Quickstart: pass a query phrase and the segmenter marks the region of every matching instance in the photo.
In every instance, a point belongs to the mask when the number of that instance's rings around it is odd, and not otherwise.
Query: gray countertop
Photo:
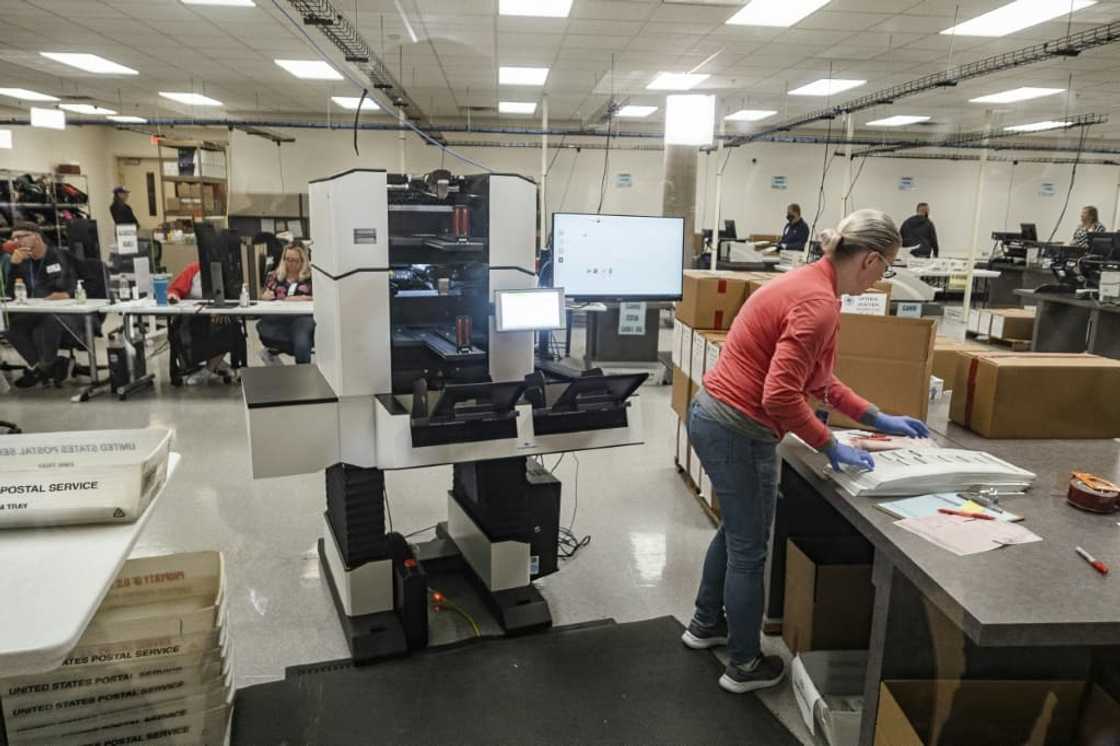
[[[1114,440],[988,440],[932,416],[931,421],[943,446],[983,450],[1036,473],[1038,480],[1026,496],[1002,498],[1001,505],[1026,518],[1022,525],[1043,537],[1043,541],[960,558],[893,524],[896,519],[875,507],[876,500],[843,496],[832,482],[820,478],[800,457],[809,451],[802,444],[788,441],[781,446],[784,458],[881,551],[977,644],[994,646],[1120,644],[1120,513],[1109,515],[1090,514],[1071,507],[1064,501],[1064,486],[1074,468],[1120,481],[1120,448]],[[1100,576],[1074,552],[1074,546],[1081,546],[1114,569],[1109,576]]]
[[[1039,293],[1026,289],[1016,289],[1014,293],[1028,299],[1036,301],[1060,303],[1068,305],[1114,313],[1120,313],[1120,305],[1112,304],[1103,304],[1096,300],[1080,297],[1073,294],[1051,293]]]

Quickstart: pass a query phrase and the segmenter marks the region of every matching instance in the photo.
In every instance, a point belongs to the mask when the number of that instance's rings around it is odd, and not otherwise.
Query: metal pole
[[[539,243],[538,248],[539,252],[543,252],[547,244],[547,207],[546,190],[548,171],[548,159],[547,155],[548,141],[548,122],[549,118],[547,93],[542,98],[542,128],[543,132],[541,144],[541,174],[539,188],[540,212]]]
[[[403,174],[407,174],[406,165],[406,131],[404,128],[405,114],[403,109],[398,109],[398,119],[401,129],[399,134],[400,168],[399,173]]]
[[[1120,227],[1120,172],[1118,172],[1117,193],[1113,216],[1112,220],[1113,230],[1116,230],[1119,225]]]
[[[716,157],[719,164],[716,173],[716,178],[712,230],[712,250],[710,256],[710,270],[717,271],[718,257],[720,246],[719,234],[723,165],[721,158],[724,148],[722,137],[719,141]],[[720,135],[724,134],[725,125],[721,117],[720,124]],[[718,99],[716,105],[716,111],[719,112]]]
[[[852,184],[852,146],[851,141],[854,135],[854,115],[850,112],[845,115],[846,119],[846,137],[845,154],[846,164],[845,177],[843,182],[840,203],[842,206],[841,215],[841,219],[849,213],[849,206],[848,206]]]
[[[967,272],[962,311],[962,320],[967,328],[972,299],[975,263],[981,228],[981,217],[983,209],[983,195],[984,179],[989,150],[985,148],[981,152],[978,166],[975,196],[974,216],[967,263]],[[991,133],[993,117],[993,112],[990,108],[985,115],[985,132]]]

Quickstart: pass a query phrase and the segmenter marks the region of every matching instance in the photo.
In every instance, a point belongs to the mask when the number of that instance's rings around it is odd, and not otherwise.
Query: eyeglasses
[[[882,274],[882,279],[888,279],[894,277],[896,273],[892,268],[890,262],[883,255],[876,251],[871,251],[872,255],[884,263],[884,270]]]

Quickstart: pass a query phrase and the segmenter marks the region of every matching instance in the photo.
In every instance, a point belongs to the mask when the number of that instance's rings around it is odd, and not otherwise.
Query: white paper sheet
[[[961,517],[939,513],[924,517],[897,521],[895,525],[918,535],[936,545],[959,556],[965,556],[992,550],[1004,546],[1042,541],[1041,537],[1018,524]]]

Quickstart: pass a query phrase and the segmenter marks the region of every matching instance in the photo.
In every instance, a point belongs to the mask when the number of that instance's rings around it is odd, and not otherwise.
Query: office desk
[[[259,318],[267,316],[301,316],[314,315],[313,301],[256,301],[248,307],[235,306],[224,308],[213,307],[200,300],[183,300],[176,304],[159,305],[152,299],[145,298],[116,304],[107,309],[125,316],[182,317],[196,315],[237,319],[241,323],[250,318]],[[169,372],[172,384],[176,386],[181,385],[183,372],[179,366],[180,343],[177,335],[169,323],[168,336],[170,347]],[[234,368],[245,367],[247,363],[247,352],[242,344],[232,363]]]
[[[1000,272],[999,279],[993,278],[989,285],[989,306],[994,308],[1007,307],[1020,307],[1024,305],[1025,298],[1014,291],[1022,289],[1031,290],[1057,281],[1051,270],[1038,267],[1029,267],[1022,265],[1006,265],[1000,264],[996,266]]]
[[[1015,290],[1016,295],[1037,306],[1037,313],[1032,340],[1032,350],[1036,352],[1086,352],[1113,358],[1120,358],[1120,305],[1103,304],[1096,300],[1070,294],[1048,293],[1038,293],[1028,290]]]
[[[1005,441],[984,439],[951,425],[947,437],[937,436],[944,446],[984,450],[1037,473],[1037,481],[1027,495],[1001,499],[1002,506],[1027,518],[1022,525],[1041,536],[1043,541],[960,558],[894,525],[894,518],[875,507],[876,499],[847,497],[804,460],[811,450],[797,442],[782,444],[782,476],[769,569],[767,617],[781,618],[784,598],[786,538],[860,535],[873,545],[875,596],[860,743],[872,745],[882,679],[1088,679],[1093,661],[1120,660],[1120,588],[1113,578],[1098,576],[1073,550],[1080,545],[1113,567],[1120,567],[1120,546],[1116,516],[1090,514],[1068,507],[1056,489],[1074,467],[1114,479],[1120,478],[1116,444],[1111,440],[1069,441]]]
[[[89,299],[84,303],[79,304],[74,299],[60,300],[30,299],[23,303],[0,300],[0,314],[47,314],[55,316],[82,316],[84,321],[84,340],[76,334],[67,326],[63,324],[63,329],[75,339],[89,355],[91,384],[73,398],[77,401],[87,401],[105,390],[105,385],[101,383],[100,373],[97,366],[97,353],[96,336],[93,329],[93,318],[102,313],[111,303],[105,299]]]

